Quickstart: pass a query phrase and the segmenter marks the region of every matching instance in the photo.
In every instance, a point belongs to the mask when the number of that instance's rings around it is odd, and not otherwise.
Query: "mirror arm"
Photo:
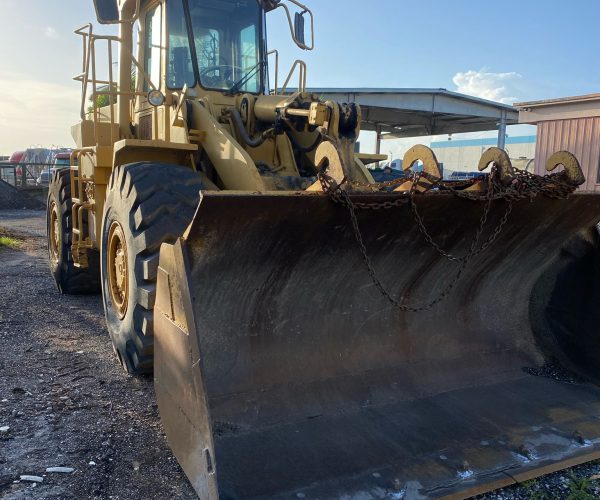
[[[311,26],[311,42],[310,46],[309,46],[297,39],[296,35],[294,31],[294,25],[289,8],[283,3],[279,3],[276,8],[282,8],[285,10],[287,17],[291,35],[294,42],[299,47],[304,50],[309,50],[309,51],[314,49],[314,17],[312,11],[307,7],[296,0],[288,0],[292,3],[298,6],[304,13],[308,12],[310,16]]]
[[[133,14],[131,18],[127,19],[123,19],[123,20],[119,19],[119,23],[122,24],[132,24],[136,22],[138,20],[140,12],[140,0],[135,0],[135,9]]]
[[[301,48],[308,50],[314,50],[314,17],[312,11],[305,5],[301,3],[297,0],[288,0],[292,3],[299,7],[303,11],[299,14],[303,15],[306,13],[308,13],[310,17],[311,37],[311,42],[310,46],[303,44]]]

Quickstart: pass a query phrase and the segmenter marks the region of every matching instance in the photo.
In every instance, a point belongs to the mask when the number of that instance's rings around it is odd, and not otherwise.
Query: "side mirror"
[[[115,24],[119,22],[119,13],[117,0],[94,0],[94,4],[96,12],[97,19],[100,24]]]
[[[302,45],[305,45],[305,21],[304,16],[305,12],[300,13],[296,12],[294,22],[294,35],[296,42]]]
[[[297,0],[287,0],[301,9],[301,12],[296,12],[294,16],[294,21],[292,22],[291,14],[288,6],[278,0],[274,4],[275,0],[269,0],[275,8],[280,7],[284,9],[287,16],[292,37],[297,46],[304,50],[313,50],[314,46],[314,17],[312,11],[302,4]],[[307,37],[305,16],[307,13],[310,17],[310,32]]]
[[[120,22],[132,22],[136,20],[139,14],[140,0],[125,0],[122,4],[130,4],[122,9],[126,12],[131,12],[132,9],[133,11],[130,18],[122,20],[120,20],[119,7],[119,0],[94,0],[94,4],[96,12],[97,19],[100,24],[117,24]]]

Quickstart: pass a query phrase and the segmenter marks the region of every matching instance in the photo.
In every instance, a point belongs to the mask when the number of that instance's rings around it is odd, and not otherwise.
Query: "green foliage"
[[[551,500],[544,491],[538,489],[539,483],[538,479],[532,479],[521,484],[525,490],[528,496],[529,500]]]
[[[531,500],[551,500],[546,494],[546,493],[540,490],[536,490],[532,492],[531,491],[529,498]]]
[[[19,241],[13,238],[6,236],[0,236],[0,248],[5,247],[11,248],[15,248],[19,246]]]
[[[111,96],[113,105],[117,102],[116,97],[116,93],[111,95],[104,93],[109,91],[109,85],[104,85],[97,88],[97,94],[90,97],[90,102],[93,102],[88,108],[88,112],[93,112],[94,108],[98,109],[102,108],[111,104]],[[117,88],[117,84],[113,84],[111,91],[116,92]]]
[[[569,495],[566,500],[594,500],[598,498],[591,493],[591,481],[587,478],[576,478],[575,476],[571,476],[569,483]]]
[[[116,104],[117,100],[117,93],[118,87],[116,83],[113,83],[112,86],[104,85],[97,88],[97,94],[94,100],[94,95],[90,96],[89,100],[92,104],[89,105],[87,111],[91,113],[96,109],[102,108],[111,104],[111,97],[112,99],[112,104]],[[136,79],[137,73],[132,71],[132,75],[130,88],[131,92],[136,90]],[[109,91],[109,87],[112,94],[104,93]]]

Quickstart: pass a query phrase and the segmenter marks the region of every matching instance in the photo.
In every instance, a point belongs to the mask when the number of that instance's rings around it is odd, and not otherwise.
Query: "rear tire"
[[[115,167],[111,176],[104,210],[101,255],[101,271],[104,309],[108,328],[115,351],[124,369],[131,374],[151,373],[153,366],[153,313],[160,246],[165,242],[173,243],[181,236],[191,221],[199,201],[199,192],[203,187],[200,177],[190,169],[182,166],[145,162]]]
[[[97,293],[101,290],[100,278],[99,253],[93,249],[88,249],[88,268],[75,267],[71,253],[72,233],[72,207],[70,169],[62,169],[55,172],[49,185],[47,205],[47,233],[49,264],[50,270],[59,291],[64,294],[86,294]],[[87,232],[87,211],[83,219],[84,225],[83,230]]]

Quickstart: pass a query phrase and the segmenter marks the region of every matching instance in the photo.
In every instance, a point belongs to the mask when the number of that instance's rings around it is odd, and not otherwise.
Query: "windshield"
[[[173,0],[167,3],[169,31],[169,65],[167,82],[170,88],[182,88],[184,84],[192,87],[198,79],[204,88],[238,92],[261,93],[264,70],[262,62],[261,51],[262,10],[256,0]],[[191,29],[191,36],[188,35],[188,21]],[[194,43],[190,51],[190,39]]]

